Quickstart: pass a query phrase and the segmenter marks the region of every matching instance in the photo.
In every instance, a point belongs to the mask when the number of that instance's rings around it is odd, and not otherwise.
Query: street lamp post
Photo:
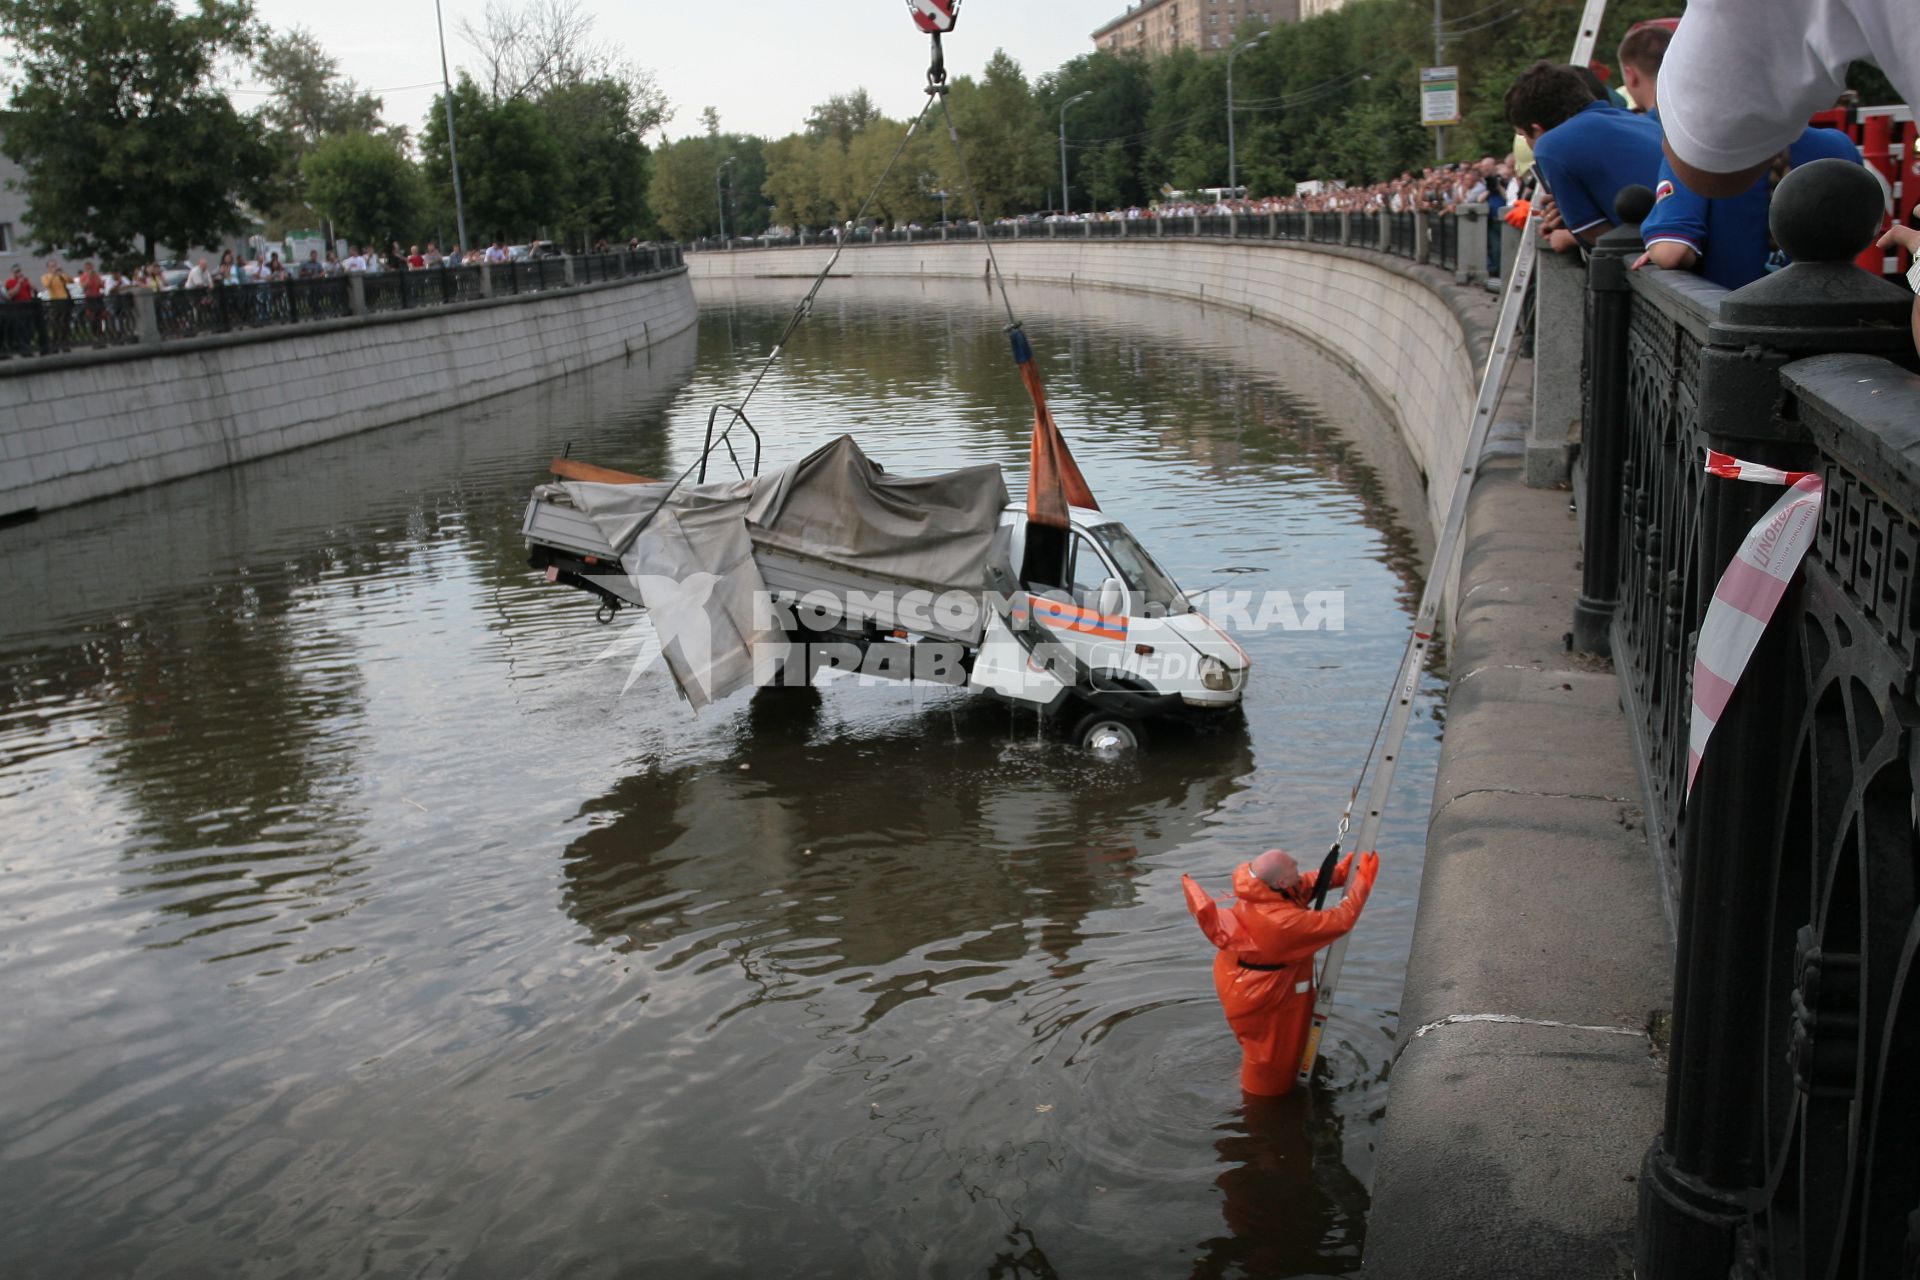
[[[1233,61],[1239,51],[1248,48],[1262,40],[1270,33],[1270,29],[1261,31],[1245,42],[1230,49],[1227,59],[1227,125],[1229,149],[1229,184],[1230,194],[1238,193],[1237,160],[1233,79]]]
[[[721,173],[736,162],[738,156],[730,156],[716,167],[715,183],[716,187],[716,202],[719,216],[720,232],[720,238],[724,245],[727,239],[725,219],[725,203],[722,196]]]
[[[1065,100],[1061,105],[1060,112],[1059,140],[1062,178],[1062,213],[1071,213],[1068,179],[1067,157],[1065,133],[1065,118],[1068,107],[1092,95],[1090,91],[1084,91]]]
[[[436,17],[443,74],[443,97],[446,113],[449,156],[456,207],[456,230],[463,253],[471,251],[473,247],[467,240],[456,143],[450,79],[445,49],[444,32],[440,0],[435,0]]]

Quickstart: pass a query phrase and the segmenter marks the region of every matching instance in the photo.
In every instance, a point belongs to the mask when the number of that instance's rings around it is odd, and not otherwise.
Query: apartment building
[[[1091,33],[1097,48],[1113,52],[1138,51],[1152,57],[1180,48],[1195,48],[1205,52],[1225,52],[1244,23],[1254,22],[1267,25],[1299,21],[1302,4],[1315,0],[1145,0],[1128,6],[1125,13]]]

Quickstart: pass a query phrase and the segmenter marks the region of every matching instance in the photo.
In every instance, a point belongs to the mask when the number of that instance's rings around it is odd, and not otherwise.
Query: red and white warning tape
[[[1751,529],[1715,589],[1699,634],[1694,667],[1687,787],[1691,791],[1706,744],[1793,576],[1814,539],[1824,490],[1818,473],[1786,471],[1747,462],[1709,450],[1706,471],[1713,476],[1788,486],[1788,490]]]

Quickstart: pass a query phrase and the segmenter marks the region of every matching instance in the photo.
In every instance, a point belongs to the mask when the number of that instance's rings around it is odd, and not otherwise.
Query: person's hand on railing
[[[1910,226],[1895,224],[1875,242],[1878,248],[1904,250],[1912,257],[1920,257],[1920,230]]]
[[[1539,229],[1542,234],[1549,234],[1557,230],[1563,230],[1565,225],[1557,205],[1550,194],[1542,194],[1533,205],[1540,218],[1541,224]]]
[[[1916,295],[1910,326],[1916,348],[1920,350],[1920,284],[1915,284],[1916,273],[1920,273],[1920,230],[1897,222],[1875,242],[1878,248],[1906,250],[1914,265],[1908,270],[1907,281],[1914,287]]]

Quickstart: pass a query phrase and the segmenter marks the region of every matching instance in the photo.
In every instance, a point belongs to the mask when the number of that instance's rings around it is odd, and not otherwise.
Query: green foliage
[[[838,211],[835,194],[841,182],[831,169],[844,166],[844,152],[825,137],[813,137],[796,132],[765,145],[767,172],[764,188],[767,198],[773,202],[772,219],[778,223],[808,227],[818,226],[837,220]]]
[[[986,220],[1034,209],[1046,191],[1053,164],[1048,134],[1032,92],[1015,61],[1000,49],[988,61],[981,81],[964,76],[953,79],[947,101],[959,138],[966,176],[970,178]],[[951,144],[935,149],[933,162],[940,183],[962,201],[966,186]],[[952,209],[953,217],[974,215],[963,202]]]
[[[683,241],[715,233],[718,227],[719,191],[716,176],[716,151],[711,138],[702,136],[685,138],[658,148],[654,154],[649,197],[656,219],[668,235]]]
[[[414,242],[426,206],[425,189],[419,171],[401,152],[393,138],[356,130],[326,138],[313,147],[301,164],[309,203],[316,212],[333,222],[336,233],[355,243],[384,247],[391,241]]]
[[[496,238],[518,240],[558,230],[557,220],[563,206],[555,197],[568,189],[565,156],[543,111],[525,98],[490,102],[473,80],[463,73],[452,94],[457,147],[469,238],[477,244]],[[451,165],[448,158],[444,99],[436,96],[422,138],[423,166],[443,224],[453,225]]]
[[[771,222],[817,228],[856,218],[870,193],[874,200],[864,214],[884,222],[925,221],[938,217],[940,178],[933,166],[934,129],[924,127],[887,170],[905,136],[908,124],[886,118],[874,107],[864,88],[845,95],[835,95],[809,112],[805,130],[766,144],[763,194]],[[884,173],[886,182],[876,190]]]
[[[1903,100],[1882,71],[1871,63],[1857,61],[1848,66],[1847,87],[1859,95],[1862,105],[1877,105],[1900,104]]]
[[[570,244],[584,248],[599,239],[622,240],[641,232],[645,219],[648,152],[635,126],[635,111],[630,87],[617,79],[605,78],[550,90],[539,102],[559,149],[567,180],[556,201],[553,220]]]
[[[1065,122],[1069,184],[1104,208],[1144,203],[1151,194],[1140,179],[1141,159],[1146,148],[1153,84],[1149,62],[1137,55],[1122,56],[1102,51],[1073,59],[1037,84],[1034,99],[1057,156],[1062,105],[1084,93],[1088,95],[1068,107]],[[1057,173],[1048,185],[1057,189]]]
[[[463,17],[457,29],[472,48],[478,71],[471,79],[465,71],[454,91],[455,137],[470,237],[548,235],[580,250],[600,239],[622,239],[652,229],[647,207],[648,153],[642,138],[672,114],[651,73],[633,66],[616,46],[593,38],[594,18],[578,0],[487,0],[479,22]],[[427,121],[421,150],[442,226],[453,224],[453,196],[443,101],[437,99]]]
[[[719,233],[722,206],[726,208],[726,229],[730,236],[758,234],[768,226],[767,197],[762,193],[767,173],[767,144],[753,135],[716,133],[686,138],[661,146],[654,155],[649,199],[661,227],[674,238],[685,240]]]
[[[215,66],[222,57],[244,53],[253,37],[252,10],[246,0],[202,0],[183,12],[163,0],[0,0],[0,35],[13,45],[15,81],[0,147],[25,169],[26,216],[42,252],[61,243],[86,256],[125,257],[138,242],[149,256],[163,243],[182,251],[244,227],[243,202],[258,193],[271,163],[260,140],[216,85]]]
[[[276,163],[262,193],[269,234],[312,225],[318,212],[307,198],[301,166],[322,139],[356,132],[371,134],[382,132],[381,100],[340,76],[338,64],[309,32],[296,28],[285,35],[268,38],[254,57],[255,70],[270,87],[271,95],[253,118],[265,130],[267,146]]]
[[[805,132],[811,138],[831,138],[844,152],[850,146],[855,136],[883,118],[865,88],[859,88],[848,94],[831,96],[828,101],[813,108],[806,121]]]
[[[285,35],[266,39],[254,58],[255,70],[270,89],[272,95],[256,115],[277,145],[290,146],[303,154],[327,136],[354,132],[377,133],[383,128],[381,117],[382,100],[340,76],[337,60],[327,53],[311,33],[297,27]]]

